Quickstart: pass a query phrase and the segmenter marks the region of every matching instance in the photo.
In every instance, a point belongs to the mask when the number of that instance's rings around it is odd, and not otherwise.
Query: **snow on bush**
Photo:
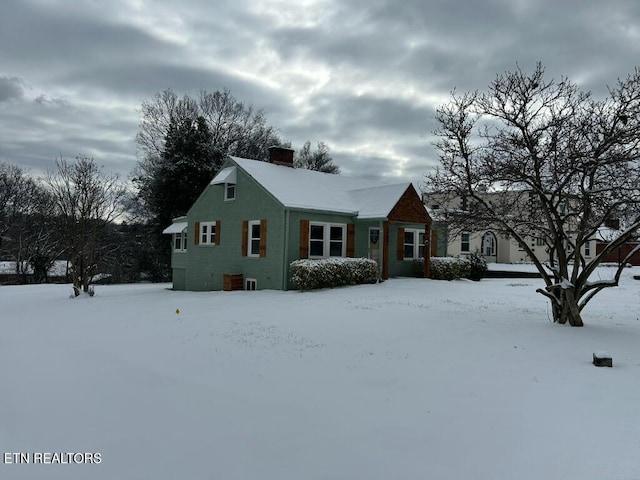
[[[484,257],[480,252],[476,251],[469,256],[470,266],[470,273],[468,278],[475,281],[479,281],[485,276],[488,269],[487,263]]]
[[[468,259],[453,257],[431,257],[431,278],[438,280],[452,280],[462,278],[469,278],[471,274],[471,263]]]
[[[376,283],[378,279],[378,265],[374,260],[362,258],[347,258],[336,257],[327,259],[307,260],[296,260],[290,264],[292,286],[297,289],[304,290],[370,283]]]

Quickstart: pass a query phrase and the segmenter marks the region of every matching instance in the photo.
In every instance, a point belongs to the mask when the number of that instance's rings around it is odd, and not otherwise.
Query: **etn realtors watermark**
[[[101,453],[75,452],[3,452],[3,464],[34,464],[47,465],[51,464],[70,465],[93,464],[99,464],[103,461]]]

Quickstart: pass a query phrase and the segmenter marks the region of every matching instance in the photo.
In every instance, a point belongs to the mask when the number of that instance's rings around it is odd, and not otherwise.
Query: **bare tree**
[[[268,146],[282,144],[276,128],[267,124],[265,112],[236,99],[228,89],[212,92],[201,90],[197,100],[186,95],[179,97],[171,89],[155,94],[150,101],[143,101],[140,111],[140,124],[136,140],[140,161],[139,170],[144,174],[146,162],[153,162],[161,156],[165,145],[165,141],[172,125],[197,121],[198,117],[204,118],[211,133],[211,141],[212,147],[227,155],[263,160],[268,159]]]
[[[296,153],[295,160],[295,168],[303,168],[326,173],[339,174],[340,170],[338,166],[333,163],[333,159],[330,153],[330,148],[323,142],[318,142],[316,151],[311,151],[311,142],[307,141],[300,150]]]
[[[583,326],[581,312],[591,299],[604,288],[617,286],[625,263],[640,247],[634,248],[622,261],[612,279],[596,281],[588,280],[603,259],[634,237],[640,226],[640,73],[638,69],[611,88],[605,100],[595,100],[564,77],[559,81],[545,79],[543,66],[539,64],[530,76],[519,69],[497,76],[486,92],[453,93],[450,102],[437,109],[436,119],[439,123],[437,147],[440,152],[441,167],[427,178],[425,190],[468,199],[469,208],[448,211],[451,224],[467,229],[492,227],[514,239],[529,256],[544,279],[546,287],[536,290],[551,301],[554,322]],[[621,230],[610,239],[602,251],[591,260],[584,257],[584,246],[594,238],[599,228],[614,216],[623,223]],[[531,248],[531,238],[543,242],[548,254],[548,261],[538,259]]]
[[[0,163],[0,246],[2,246],[2,240],[13,224],[20,215],[29,213],[33,205],[32,199],[37,196],[35,192],[37,188],[35,181],[30,177],[25,169],[17,166],[4,163]]]
[[[73,164],[61,157],[56,160],[56,171],[47,173],[44,184],[53,201],[53,214],[57,221],[61,238],[68,254],[71,265],[71,274],[74,288],[78,294],[81,289],[87,293],[99,259],[105,248],[116,248],[112,245],[107,246],[102,243],[105,226],[119,217],[122,212],[122,202],[126,193],[125,187],[121,184],[117,175],[107,175],[96,165],[93,159],[81,156],[76,158]]]

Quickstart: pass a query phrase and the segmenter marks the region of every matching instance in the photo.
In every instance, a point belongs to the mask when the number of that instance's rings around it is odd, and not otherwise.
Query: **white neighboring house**
[[[443,242],[446,246],[445,256],[464,257],[476,252],[480,252],[488,263],[528,263],[532,261],[525,250],[521,248],[515,240],[509,236],[500,233],[489,224],[484,228],[460,232],[454,231],[449,227],[447,218],[449,212],[458,211],[466,211],[470,208],[467,199],[463,197],[458,197],[451,200],[445,200],[443,195],[423,193],[423,201],[433,220],[434,226],[447,239]],[[539,261],[544,262],[548,261],[548,251],[542,239],[531,236],[527,238],[531,248]],[[596,236],[582,247],[584,258],[588,260],[596,255]],[[437,255],[444,255],[441,248]],[[492,193],[485,193],[489,198]]]

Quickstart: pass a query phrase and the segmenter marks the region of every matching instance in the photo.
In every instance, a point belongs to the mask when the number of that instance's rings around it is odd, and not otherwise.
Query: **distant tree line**
[[[268,124],[264,112],[235,98],[228,89],[212,92],[202,90],[196,99],[186,95],[180,97],[171,90],[166,90],[141,103],[139,131],[136,136],[138,161],[133,171],[129,186],[117,176],[103,171],[91,157],[79,156],[72,162],[60,156],[53,167],[43,178],[34,178],[25,168],[0,162],[0,261],[15,261],[15,277],[18,281],[47,282],[49,270],[57,259],[67,261],[67,280],[73,282],[76,292],[89,290],[89,285],[100,278],[116,282],[165,281],[170,278],[170,242],[161,232],[175,217],[184,215],[230,155],[267,161],[269,147],[273,145],[291,146],[290,142],[283,141],[276,128]],[[326,143],[318,142],[316,151],[311,149],[311,142],[307,140],[295,156],[295,167],[339,174]]]

